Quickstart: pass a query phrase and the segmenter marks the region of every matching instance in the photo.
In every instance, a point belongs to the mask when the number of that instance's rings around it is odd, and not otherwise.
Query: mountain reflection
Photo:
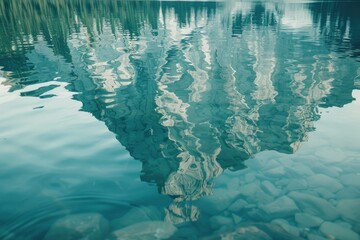
[[[167,215],[172,221],[179,222],[197,219],[197,211],[190,206],[182,206],[186,200],[194,200],[211,193],[211,180],[225,169],[237,170],[244,167],[243,162],[260,151],[273,150],[283,153],[294,153],[307,138],[307,133],[314,130],[313,123],[320,118],[319,107],[342,106],[352,101],[352,90],[359,87],[359,18],[355,16],[355,7],[343,2],[296,4],[233,2],[228,3],[200,2],[107,1],[85,0],[61,1],[1,0],[0,5],[0,54],[0,74],[8,80],[2,84],[11,85],[10,92],[36,83],[49,82],[50,87],[43,87],[37,92],[22,93],[22,96],[53,96],[44,94],[55,87],[54,81],[64,81],[69,83],[68,90],[75,92],[75,98],[83,103],[83,109],[105,123],[109,130],[115,133],[119,141],[129,152],[133,158],[142,162],[141,180],[156,183],[161,193],[171,196],[175,199]]]

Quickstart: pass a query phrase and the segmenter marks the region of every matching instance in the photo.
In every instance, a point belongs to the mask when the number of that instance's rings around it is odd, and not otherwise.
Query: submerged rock
[[[338,178],[343,171],[342,170],[342,169],[328,165],[320,164],[322,165],[318,165],[314,166],[314,171],[320,174],[323,174],[330,177],[338,179]]]
[[[352,229],[353,225],[352,227],[352,224],[349,223],[344,221],[335,221],[337,222],[333,222],[339,225],[348,229]]]
[[[209,219],[210,227],[213,229],[218,229],[224,226],[231,227],[233,224],[233,220],[234,219],[223,216],[219,215],[220,216],[214,216]]]
[[[247,206],[248,204],[245,200],[241,199],[237,199],[234,203],[232,203],[228,209],[229,211],[236,212],[240,212],[243,208]]]
[[[237,196],[237,192],[232,191],[227,189],[217,188],[219,189],[214,189],[214,195],[203,197],[203,198],[199,200],[199,206],[201,206],[201,210],[209,214],[210,215],[216,215],[226,209],[233,203]]]
[[[244,240],[271,240],[272,238],[266,233],[260,229],[254,226],[249,226],[247,227],[240,227],[235,230],[235,231],[228,233],[223,234],[221,235],[221,239],[225,239]]]
[[[259,182],[255,182],[247,184],[246,184],[240,187],[239,194],[248,200],[248,202],[267,203],[271,202],[273,199],[273,197],[267,194],[261,189],[260,184]]]
[[[316,227],[320,225],[323,221],[321,218],[305,213],[299,213],[295,214],[295,221],[300,225],[298,226],[306,228],[311,227]]]
[[[314,174],[314,172],[307,166],[303,164],[293,164],[295,165],[286,167],[286,171],[290,173],[292,177],[293,176],[298,177],[306,176],[310,176]]]
[[[235,224],[238,224],[242,221],[244,220],[239,216],[235,214],[233,214],[231,215],[233,220]]]
[[[166,239],[171,237],[175,232],[178,229],[170,223],[159,221],[147,221],[134,224],[129,226],[113,232],[112,237],[119,240],[147,240]]]
[[[356,223],[360,223],[360,199],[343,199],[338,202],[337,208],[341,216],[344,220],[352,221]]]
[[[276,224],[262,223],[256,223],[252,224],[248,223],[246,224],[241,224],[234,227],[231,230],[213,235],[208,237],[203,238],[203,240],[216,240],[220,239],[243,240],[270,240],[274,239],[291,240],[299,240],[299,238],[286,232],[282,227]]]
[[[314,234],[307,234],[307,239],[310,240],[327,240],[327,239],[321,236]]]
[[[256,178],[257,177],[255,173],[253,172],[249,172],[251,173],[247,173],[244,178],[245,180],[245,182],[249,183],[253,182]]]
[[[283,166],[280,166],[273,168],[265,172],[265,176],[266,175],[273,178],[283,177],[286,173],[286,172]]]
[[[350,174],[342,175],[340,178],[341,182],[345,185],[351,186],[353,187],[360,188],[360,174],[357,174],[354,173]]]
[[[276,224],[282,227],[282,229],[293,236],[299,236],[300,234],[300,232],[298,228],[289,224],[289,222],[284,219],[276,219],[271,222],[271,223]]]
[[[323,174],[317,174],[308,178],[308,181],[309,187],[314,188],[325,188],[330,191],[332,192],[336,192],[344,187],[343,186],[342,184],[341,184],[335,179],[331,177],[327,176]]]
[[[280,218],[284,218],[292,216],[295,213],[299,211],[298,207],[292,199],[286,196],[282,196],[274,201],[259,208],[265,212],[267,218],[269,219]]]
[[[306,180],[304,179],[293,179],[288,183],[287,188],[289,191],[298,190],[306,189],[308,186],[308,184]]]
[[[250,208],[252,209],[248,209],[250,210],[246,212],[246,217],[255,221],[267,221],[269,220],[269,216],[266,214],[261,210],[257,208]]]
[[[331,204],[325,200],[322,199],[311,195],[299,192],[292,192],[287,195],[291,197],[304,212],[317,216],[325,220],[333,220],[339,217],[339,214],[335,207]]]
[[[269,181],[264,181],[262,182],[262,186],[264,190],[264,191],[273,196],[278,196],[281,192],[281,190],[276,187]]]
[[[195,226],[191,225],[190,226],[182,227],[178,229],[179,230],[175,232],[174,235],[171,236],[171,239],[182,239],[191,240],[195,240],[199,239],[199,235],[201,235],[200,233]]]
[[[358,234],[349,229],[337,224],[329,222],[325,222],[320,226],[320,230],[324,235],[330,239],[338,239],[343,240],[341,239],[348,240],[359,240],[360,238]]]
[[[346,187],[341,190],[336,194],[338,199],[353,199],[357,198],[360,199],[360,188],[356,188],[351,186],[350,187]]]
[[[312,190],[317,193],[317,194],[323,198],[328,199],[332,199],[336,198],[335,194],[327,189],[322,187],[320,188],[316,188]]]
[[[87,213],[83,214],[76,214],[67,216],[62,218],[58,220],[53,224],[43,240],[52,240],[56,239],[67,240],[75,240],[79,239],[88,240],[101,240],[105,238],[108,234],[109,226],[108,221],[101,215],[97,213]]]
[[[159,209],[153,206],[143,206],[141,207],[135,207],[131,209],[119,218],[112,220],[110,224],[112,229],[114,230],[122,228],[139,222],[147,221],[162,220],[163,216]]]

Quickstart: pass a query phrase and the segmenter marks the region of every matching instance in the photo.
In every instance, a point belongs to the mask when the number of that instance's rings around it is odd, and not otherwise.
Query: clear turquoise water
[[[236,2],[187,2],[66,0],[0,0],[0,239],[267,239],[359,239],[360,229],[360,27],[359,2]]]

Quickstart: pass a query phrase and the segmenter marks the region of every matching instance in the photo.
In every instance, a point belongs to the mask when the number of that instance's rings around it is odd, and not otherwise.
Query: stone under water
[[[292,192],[287,195],[290,197],[294,200],[302,211],[315,215],[325,220],[334,220],[339,217],[339,214],[336,208],[330,203],[325,200],[315,196],[304,193],[298,192]]]
[[[90,240],[101,240],[105,238],[108,234],[109,226],[108,221],[101,215],[97,213],[85,213],[81,214],[68,215],[56,221],[51,227],[43,240],[53,240],[57,239],[68,240],[75,240],[79,239]]]
[[[329,222],[324,222],[320,227],[320,231],[327,237],[330,239],[335,239],[354,240],[359,240],[360,238],[360,236],[356,233],[350,229],[344,227],[338,224]]]
[[[112,233],[112,238],[120,240],[138,240],[145,239],[143,240],[162,239],[168,239],[174,234],[177,229],[175,226],[170,223],[165,222],[161,221],[145,221],[143,222],[137,223],[113,232]]]
[[[204,238],[201,240],[214,240],[221,239],[228,240],[226,239],[233,240],[271,240],[275,239],[290,240],[300,240],[301,238],[288,233],[281,226],[277,224],[269,223],[246,223],[235,226],[229,230],[213,235]]]

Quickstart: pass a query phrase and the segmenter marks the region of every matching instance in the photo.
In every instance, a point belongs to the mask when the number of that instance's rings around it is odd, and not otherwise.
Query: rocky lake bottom
[[[320,151],[313,155],[296,159],[275,153],[263,154],[247,162],[247,169],[237,173],[224,174],[216,182],[213,195],[194,202],[192,207],[196,206],[202,214],[197,221],[174,224],[166,219],[164,210],[155,205],[151,205],[132,207],[119,218],[107,219],[99,213],[86,213],[69,215],[56,221],[46,235],[44,239],[77,239],[76,237],[88,239],[307,239],[311,240],[330,239],[359,239],[360,223],[360,214],[357,210],[360,206],[360,174],[354,173],[352,166],[358,166],[357,159],[347,159],[348,168],[343,168],[342,162],[335,162],[331,163],[318,161],[314,163],[315,159],[335,156],[328,152]]]

